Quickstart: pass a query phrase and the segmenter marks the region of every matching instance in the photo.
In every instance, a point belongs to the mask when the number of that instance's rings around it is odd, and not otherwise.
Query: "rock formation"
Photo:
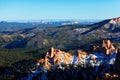
[[[109,21],[109,23],[113,24],[117,24],[115,23],[120,22],[120,17],[116,18],[114,18]]]
[[[78,51],[77,55],[73,55],[69,53],[59,50],[61,49],[57,49],[51,48],[46,54],[45,59],[46,60],[42,59],[37,62],[41,63],[44,63],[44,69],[50,69],[54,66],[60,66],[62,64],[68,65],[69,64],[76,65],[80,65],[88,63],[92,66],[97,66],[101,65],[114,64],[116,57],[116,53],[117,53],[116,49],[112,44],[110,41],[111,40],[103,40],[102,44],[101,45],[93,46],[93,52],[92,52],[88,54],[87,52],[79,50]]]
[[[45,64],[44,68],[46,69],[50,69],[52,65],[59,64],[70,64],[72,61],[71,60],[73,57],[74,56],[69,53],[67,53],[58,49],[51,48],[46,54],[45,59]]]
[[[102,45],[97,46],[99,45],[95,46],[93,46],[93,52],[106,53],[104,54],[109,55],[113,53],[111,52],[116,52],[117,54],[116,50],[117,51],[110,41],[111,40],[103,40],[103,41]]]
[[[84,51],[78,50],[77,54],[75,55],[71,54],[67,52],[62,51],[59,49],[55,49],[52,47],[46,54],[45,59],[41,59],[37,62],[40,64],[42,64],[42,71],[39,71],[39,69],[37,69],[34,72],[35,75],[39,73],[40,74],[41,74],[44,79],[48,79],[55,80],[61,78],[63,80],[79,80],[77,79],[86,80],[95,80],[93,79],[100,80],[118,80],[120,72],[120,68],[119,70],[120,64],[120,49],[116,49],[109,40],[103,40],[102,44],[94,46],[93,47],[93,51],[92,51],[89,53],[88,53]],[[31,74],[32,76],[34,75],[32,74]],[[117,58],[116,56],[117,54]]]

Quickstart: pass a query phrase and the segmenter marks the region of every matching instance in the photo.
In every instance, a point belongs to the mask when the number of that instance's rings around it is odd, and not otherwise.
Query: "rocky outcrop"
[[[120,23],[120,17],[116,18],[114,18],[109,21],[109,23],[114,24],[118,23],[119,21]]]
[[[116,57],[117,50],[116,49],[112,44],[110,41],[111,40],[103,40],[102,44],[101,45],[93,46],[93,52],[88,53],[84,51],[78,50],[77,55],[73,55],[67,52],[62,51],[59,49],[55,49],[52,47],[46,54],[45,59],[43,59],[39,60],[39,63],[44,63],[44,69],[50,69],[56,66],[61,66],[61,64],[70,65],[68,64],[73,65],[86,65],[86,63],[89,63],[90,66],[94,66],[105,65],[110,65],[108,64],[112,65],[114,64]]]
[[[71,60],[73,57],[74,56],[69,53],[67,53],[58,49],[51,48],[46,54],[45,59],[45,63],[44,68],[46,69],[50,69],[51,67],[52,66],[56,64],[56,65],[63,64],[70,64],[72,61]]]
[[[34,75],[35,77],[37,73],[39,77],[40,78],[55,80],[61,78],[63,80],[79,80],[77,79],[86,80],[118,80],[120,72],[120,68],[119,70],[120,65],[119,64],[120,60],[119,56],[120,58],[119,52],[120,54],[120,50],[115,48],[110,41],[111,40],[103,40],[102,44],[94,46],[93,47],[93,51],[89,53],[88,53],[84,51],[78,50],[77,55],[74,55],[64,51],[62,51],[59,49],[55,49],[52,47],[46,54],[45,59],[40,59],[38,62],[43,65],[42,70],[37,69],[33,72],[31,72],[35,74]],[[33,74],[31,74],[29,74],[29,78],[33,79],[32,78],[31,75],[33,76]],[[37,67],[38,68],[40,65],[37,66]],[[116,57],[117,54],[117,59]]]
[[[93,52],[106,53],[104,54],[109,55],[113,53],[113,52],[117,53],[117,49],[113,46],[110,40],[103,40],[103,41],[102,45],[93,46]]]

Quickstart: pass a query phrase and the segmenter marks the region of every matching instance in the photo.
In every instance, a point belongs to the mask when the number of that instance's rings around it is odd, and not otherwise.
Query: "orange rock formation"
[[[98,46],[93,46],[93,52],[95,52],[106,53],[106,55],[110,55],[113,51],[116,51],[115,47],[113,46],[110,40],[103,40],[103,41],[102,45]]]
[[[77,55],[73,55],[69,53],[59,50],[61,49],[56,49],[52,48],[46,53],[45,59],[42,59],[37,62],[42,63],[46,63],[44,65],[44,69],[49,69],[54,65],[58,65],[63,63],[64,64],[72,64],[74,57],[77,56],[78,62],[83,61],[85,60],[87,55],[89,54],[83,51],[79,50],[78,51],[78,57]],[[102,45],[97,46],[93,46],[93,53],[95,52],[102,53],[106,53],[104,54],[109,55],[116,50],[115,48],[110,41],[111,40],[103,40],[103,41]],[[91,60],[95,60],[95,56],[96,55],[92,54]]]
[[[45,60],[45,64],[44,68],[46,69],[50,69],[52,65],[57,64],[63,64],[61,63],[66,64],[70,64],[71,62],[72,57],[73,59],[73,55],[70,54],[65,52],[58,49],[51,48],[49,51],[49,52],[46,53]]]
[[[38,60],[38,63],[43,64],[45,61],[45,59],[42,59]]]
[[[120,22],[120,17],[112,19],[109,21],[109,23],[114,24],[117,22]]]
[[[105,73],[104,78],[104,79],[111,80],[118,80],[118,74],[116,74],[110,75],[109,73]]]

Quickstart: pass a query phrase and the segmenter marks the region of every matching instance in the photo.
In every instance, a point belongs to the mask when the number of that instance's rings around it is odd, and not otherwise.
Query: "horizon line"
[[[83,20],[101,20],[110,19],[112,18],[108,18],[102,19],[103,18],[99,19],[93,19],[95,18],[91,19],[93,18],[89,19],[91,18],[87,19],[81,19],[77,18],[79,19],[22,19],[10,20],[0,20],[1,23],[2,21],[5,22],[11,22],[15,21],[19,22],[24,21],[22,22],[26,21],[24,22],[29,21],[27,22],[31,21],[29,22],[36,21],[70,21],[81,20],[85,21]]]

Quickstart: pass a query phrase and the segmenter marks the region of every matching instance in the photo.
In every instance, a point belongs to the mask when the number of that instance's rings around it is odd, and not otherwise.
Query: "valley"
[[[30,74],[30,70],[37,66],[36,65],[36,64],[39,59],[44,58],[45,58],[46,54],[47,51],[52,47],[56,48],[54,49],[59,49],[66,52],[70,53],[72,55],[76,54],[79,49],[88,53],[90,53],[94,50],[93,49],[94,44],[95,46],[99,44],[104,40],[110,40],[114,46],[116,48],[120,48],[120,20],[119,16],[118,18],[109,19],[98,22],[87,24],[84,23],[84,24],[74,22],[58,22],[51,25],[53,26],[49,25],[52,23],[48,23],[44,26],[39,24],[42,24],[40,23],[17,23],[13,23],[1,22],[0,25],[0,62],[0,70],[1,68],[0,75],[0,79],[4,79],[3,74],[4,76],[5,70],[7,74],[7,70],[11,72],[10,75],[8,74],[7,75],[8,78],[16,78],[16,76],[19,76],[20,78],[19,72],[22,76],[25,73],[27,76],[29,72]],[[39,68],[40,68],[43,66],[41,65]],[[19,75],[14,75],[16,73]],[[93,73],[92,77],[94,75]],[[45,72],[40,72],[43,73]]]

